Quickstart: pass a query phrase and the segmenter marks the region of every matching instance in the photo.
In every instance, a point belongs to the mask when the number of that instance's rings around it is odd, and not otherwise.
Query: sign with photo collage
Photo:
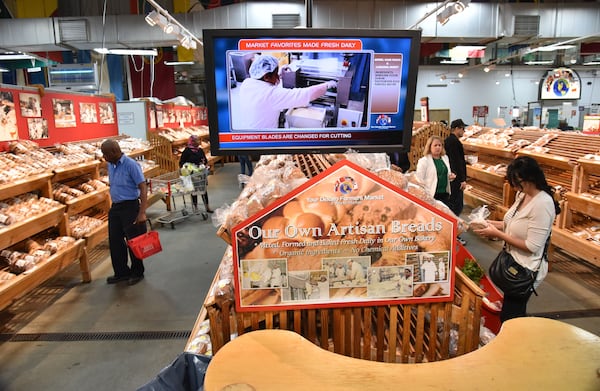
[[[344,159],[248,219],[234,227],[232,231],[235,283],[235,298],[237,311],[251,311],[350,306],[367,306],[391,304],[451,301],[454,293],[454,252],[457,229],[457,220],[353,163]]]

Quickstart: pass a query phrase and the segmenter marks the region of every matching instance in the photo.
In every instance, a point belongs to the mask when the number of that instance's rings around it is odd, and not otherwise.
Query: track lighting
[[[471,0],[446,0],[427,13],[408,29],[415,29],[419,24],[441,9],[443,10],[437,15],[437,19],[440,24],[444,25],[449,19],[453,15],[461,12],[467,7]]]
[[[167,23],[167,24],[163,26],[163,31],[167,34],[177,34],[180,32],[180,28],[174,24],[170,23]]]
[[[156,9],[152,11],[145,17],[146,22],[151,26],[158,26],[167,34],[172,34],[177,36],[182,47],[195,50],[198,43],[202,44],[203,43],[173,17],[154,0],[145,0]]]
[[[197,47],[196,41],[190,36],[188,35],[184,35],[184,36],[180,38],[180,40],[181,46],[182,46],[187,49],[196,49]]]
[[[451,3],[447,3],[445,7],[441,12],[437,14],[437,20],[441,25],[445,25],[449,20],[452,16],[463,11],[467,7],[471,0],[459,0]]]
[[[151,26],[155,26],[158,22],[159,17],[160,15],[155,11],[151,11],[145,18],[146,22]]]

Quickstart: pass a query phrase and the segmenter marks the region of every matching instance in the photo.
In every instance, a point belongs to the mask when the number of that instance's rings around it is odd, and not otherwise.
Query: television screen
[[[581,90],[580,79],[576,71],[568,68],[559,68],[547,71],[539,85],[539,96],[540,100],[564,100],[581,99]]]
[[[421,31],[316,29],[203,30],[208,115],[212,155],[343,152],[350,149],[362,152],[393,151],[406,151],[410,149]]]

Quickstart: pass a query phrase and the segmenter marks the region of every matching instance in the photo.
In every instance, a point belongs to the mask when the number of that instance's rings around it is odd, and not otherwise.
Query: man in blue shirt
[[[117,141],[110,139],[102,143],[101,148],[104,158],[108,163],[108,170],[110,186],[110,193],[112,204],[108,214],[109,244],[114,276],[107,277],[107,283],[112,284],[122,281],[127,281],[130,286],[136,284],[144,278],[144,266],[142,260],[136,257],[127,247],[126,240],[140,235],[146,232],[147,187],[145,178],[141,168],[135,160],[123,154]],[[131,260],[131,266],[128,265],[128,253]]]

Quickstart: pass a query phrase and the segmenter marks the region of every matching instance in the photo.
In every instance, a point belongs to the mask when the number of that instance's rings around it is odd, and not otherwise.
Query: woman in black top
[[[189,138],[187,147],[184,150],[180,158],[179,165],[180,169],[185,163],[191,163],[197,165],[207,165],[207,159],[200,145],[199,139],[197,135],[193,135]],[[206,212],[211,213],[214,211],[210,209],[209,204],[207,191],[205,191],[202,197]],[[197,209],[197,204],[198,202],[196,194],[192,194],[192,201],[194,209]]]

